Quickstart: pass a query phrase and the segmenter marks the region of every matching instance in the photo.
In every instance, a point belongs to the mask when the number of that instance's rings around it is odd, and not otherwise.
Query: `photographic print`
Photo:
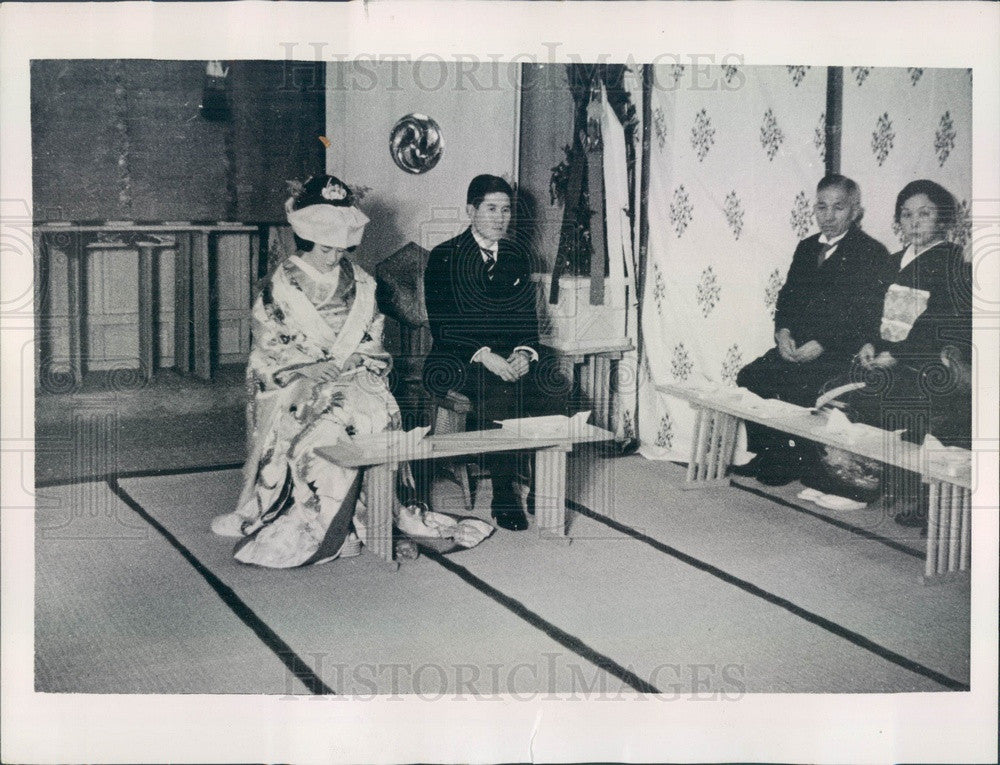
[[[281,23],[241,44],[205,39],[224,20],[213,3],[198,34],[144,45],[144,20],[179,18],[171,8],[132,14],[135,40],[53,46],[34,36],[5,57],[4,188],[4,300],[5,526],[4,566],[25,576],[16,632],[5,625],[5,670],[35,709],[58,708],[56,728],[105,708],[129,759],[148,715],[170,715],[155,740],[216,761],[501,761],[523,759],[752,759],[765,750],[742,749],[758,715],[774,715],[767,737],[783,739],[781,717],[822,739],[859,725],[857,741],[767,758],[981,761],[995,685],[996,588],[996,257],[1000,215],[987,138],[997,122],[997,48],[966,55],[957,32],[942,56],[918,49],[880,56],[866,31],[859,50],[767,48],[775,33],[753,28],[700,47],[715,10],[670,10],[696,34],[689,47],[628,21],[631,45],[544,30],[567,13],[549,5],[375,4],[331,9],[225,6]],[[460,47],[439,34],[420,42],[418,7],[453,13],[464,24],[530,18],[531,40],[508,34]],[[930,719],[956,704],[969,707],[964,749],[925,744]],[[250,731],[237,742],[204,741],[205,708]],[[18,742],[17,761],[50,761],[57,751],[34,735]],[[108,744],[82,737],[62,757],[102,760]],[[616,23],[615,3],[571,12],[600,24]],[[974,23],[996,9],[966,4],[961,32],[975,39]],[[697,744],[728,717],[739,719],[732,736]],[[622,4],[649,21],[668,4]],[[169,742],[176,715],[199,736]],[[832,3],[821,15],[842,30],[848,18]],[[618,719],[640,728],[590,737]],[[909,744],[882,739],[899,724]],[[109,19],[107,9],[70,12]]]

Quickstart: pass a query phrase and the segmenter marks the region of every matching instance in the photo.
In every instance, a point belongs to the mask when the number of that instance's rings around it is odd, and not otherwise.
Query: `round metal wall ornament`
[[[405,116],[398,120],[391,131],[390,142],[390,153],[396,165],[403,170],[412,174],[421,174],[435,167],[442,155],[444,146],[439,125],[431,118],[425,115],[413,113]]]

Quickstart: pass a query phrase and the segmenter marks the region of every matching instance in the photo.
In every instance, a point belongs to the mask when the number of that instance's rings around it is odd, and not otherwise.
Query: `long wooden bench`
[[[781,402],[773,407],[774,415],[763,415],[748,404],[738,389],[703,389],[672,384],[656,385],[659,392],[688,401],[698,413],[684,488],[703,488],[730,484],[727,473],[732,461],[739,420],[749,420],[798,437],[837,448],[920,474],[922,481],[928,485],[929,502],[924,581],[948,574],[969,572],[971,549],[971,451],[928,452],[892,433],[873,427],[861,427],[864,437],[848,440],[842,435],[827,429],[828,414]]]
[[[448,458],[504,451],[529,450],[534,452],[535,519],[539,536],[568,542],[565,516],[567,455],[575,444],[614,440],[614,433],[571,418],[560,418],[566,421],[554,436],[544,421],[551,423],[553,418],[526,418],[509,422],[497,429],[453,433],[422,437],[396,432],[315,449],[317,456],[341,466],[364,469],[364,484],[366,496],[366,548],[395,569],[392,535],[393,511],[396,506],[396,473],[401,463],[429,459]]]

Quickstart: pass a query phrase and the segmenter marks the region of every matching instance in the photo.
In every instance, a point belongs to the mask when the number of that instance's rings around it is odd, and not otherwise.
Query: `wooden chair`
[[[400,353],[395,365],[399,378],[396,388],[401,407],[418,412],[422,424],[431,424],[433,434],[465,432],[472,405],[467,397],[456,391],[450,391],[444,396],[431,395],[424,389],[422,377],[424,361],[431,349],[432,343],[424,296],[423,277],[429,252],[413,242],[409,242],[377,265],[374,270],[378,285],[377,295],[380,310],[399,324],[400,336]],[[460,486],[466,509],[471,511],[474,503],[475,486],[470,477],[469,463],[459,457],[455,460],[440,460],[436,462]]]

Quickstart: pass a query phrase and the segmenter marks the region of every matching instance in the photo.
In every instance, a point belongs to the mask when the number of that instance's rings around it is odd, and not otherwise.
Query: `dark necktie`
[[[817,267],[822,267],[826,259],[829,252],[837,246],[836,244],[824,243],[821,247],[818,257]]]
[[[492,280],[497,261],[496,254],[491,250],[484,248],[480,248],[485,261],[486,275],[488,279]]]

